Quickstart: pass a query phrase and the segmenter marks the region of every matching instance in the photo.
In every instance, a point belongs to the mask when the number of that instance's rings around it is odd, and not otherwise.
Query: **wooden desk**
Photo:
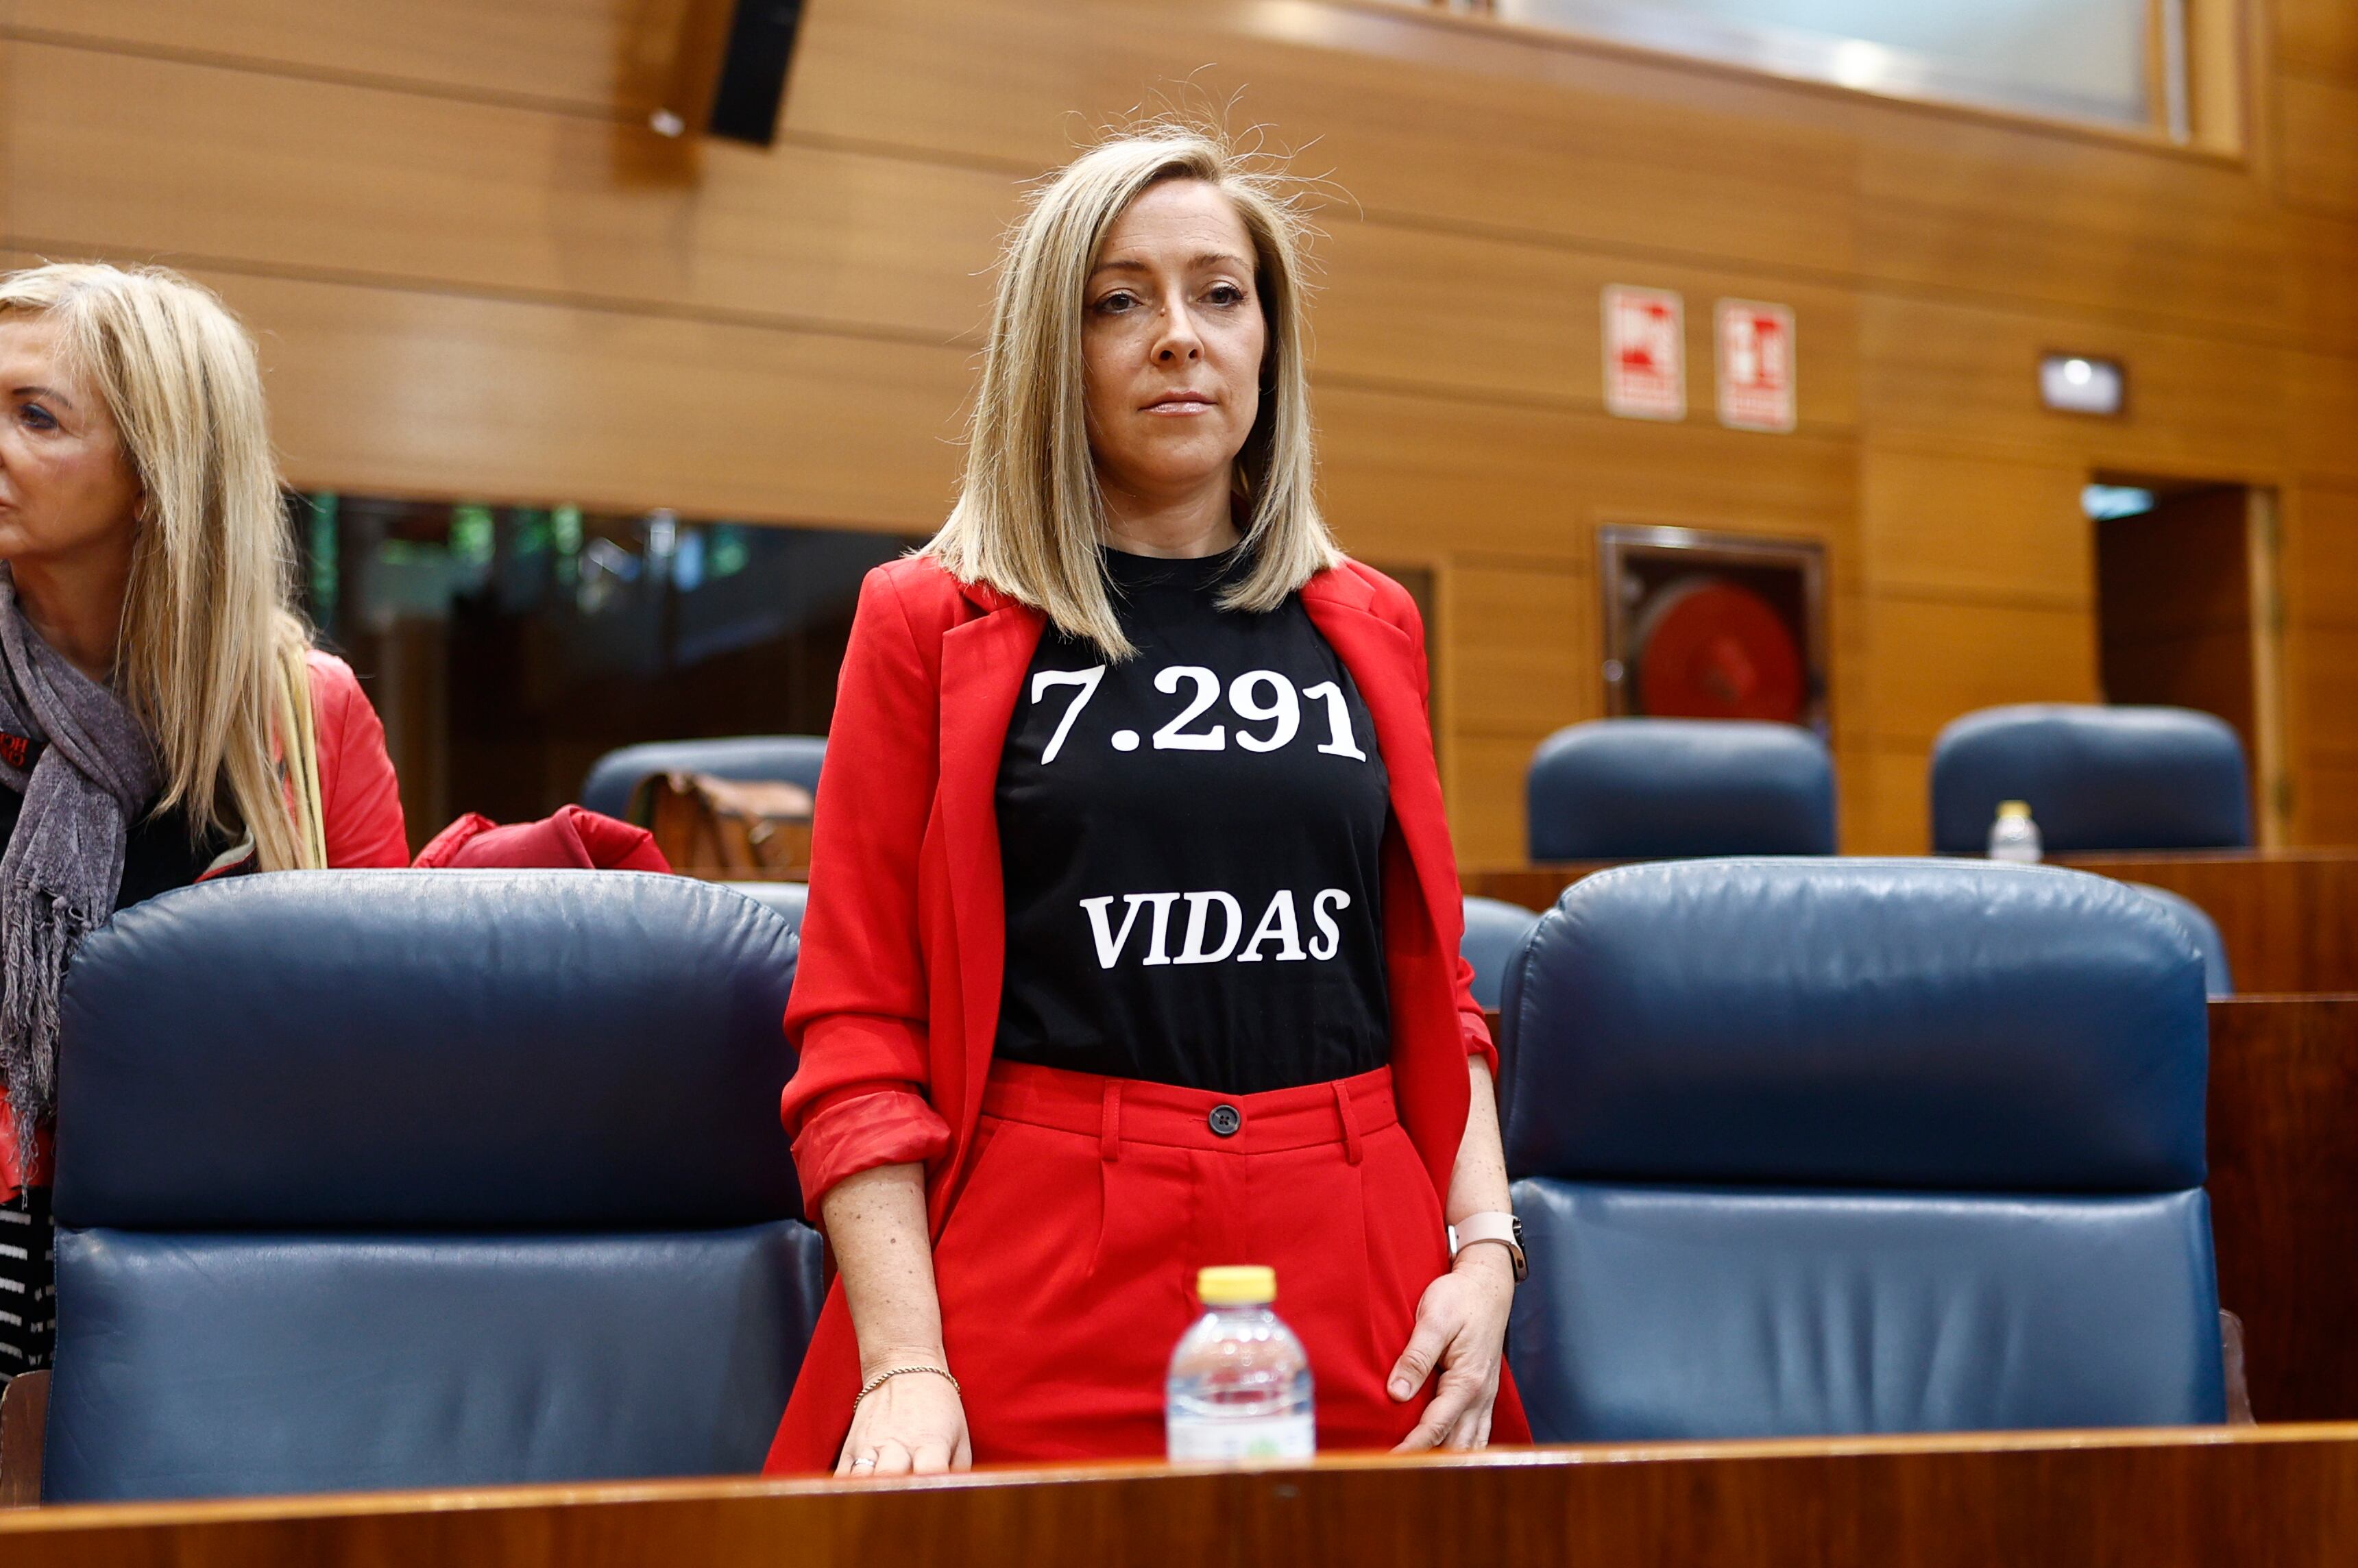
[[[1152,1465],[988,1474],[916,1483],[713,1481],[20,1511],[0,1517],[0,1558],[15,1568],[253,1568],[448,1563],[481,1568],[723,1564],[785,1568],[930,1568],[984,1563],[1194,1568],[1235,1564],[1366,1568],[1996,1568],[2000,1565],[2113,1564],[2133,1568],[2339,1568],[2358,1558],[2358,1425],[1531,1449],[1451,1459],[1336,1458],[1290,1471],[1178,1473]]]
[[[2211,1195],[2222,1303],[2245,1324],[2247,1375],[2255,1414],[2262,1421],[2358,1418],[2358,996],[2237,998],[2211,1003],[2211,1073],[2208,1108]]]
[[[728,1480],[0,1512],[0,1560],[13,1568],[200,1568],[463,1563],[487,1568],[760,1563],[766,1568],[928,1568],[935,1564],[1399,1564],[1405,1568],[1672,1563],[1698,1568],[1985,1568],[1992,1564],[2319,1565],[2358,1562],[2358,1422],[2219,1430],[1577,1447],[1432,1459],[1333,1458],[1303,1470],[1206,1474],[1121,1465],[871,1486]],[[2358,997],[2241,999],[2212,1004],[2211,1181],[2223,1302],[2246,1320],[2253,1404],[2264,1421],[2358,1412],[2358,1139],[2347,1132],[2358,1098]]]
[[[2051,862],[2121,880],[2147,883],[2178,892],[2201,906],[2219,925],[2239,994],[2358,993],[2358,848],[2270,851],[2213,851],[2060,856]],[[1544,912],[1574,881],[1624,861],[1588,861],[1466,870],[1461,878],[1465,891]]]
[[[2150,884],[2180,893],[2201,907],[2219,925],[2238,994],[2358,992],[2358,849],[2057,856],[2052,862],[2122,880]]]
[[[1465,893],[1497,899],[1539,912],[1549,910],[1566,888],[1597,871],[1633,861],[1605,860],[1542,863],[1520,867],[1461,868],[1461,886]]]

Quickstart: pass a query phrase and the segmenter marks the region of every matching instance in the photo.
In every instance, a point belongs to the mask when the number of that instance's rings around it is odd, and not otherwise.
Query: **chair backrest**
[[[784,881],[729,881],[722,884],[772,910],[798,934],[807,899],[807,883]]]
[[[2207,995],[2212,999],[2230,998],[2234,992],[2232,969],[2221,930],[2211,915],[2194,902],[2173,891],[2144,883],[2125,883],[2161,904],[2181,921],[2202,960]]]
[[[57,1176],[59,1333],[44,1491],[60,1501],[719,1473],[758,1468],[818,1309],[817,1237],[798,1220],[798,1189],[776,1107],[795,1062],[780,1028],[796,939],[773,914],[712,884],[626,871],[287,872],[198,885],[129,909],[85,942],[63,998]]]
[[[1460,953],[1475,969],[1472,989],[1476,1001],[1487,1011],[1499,1008],[1502,979],[1512,955],[1540,920],[1539,914],[1530,909],[1497,899],[1470,895],[1464,897],[1465,933]]]
[[[1527,778],[1529,854],[1533,860],[1646,860],[1738,854],[1829,855],[1835,849],[1833,773],[1825,743],[1813,732],[1793,725],[1735,720],[1618,719],[1579,723],[1555,732],[1537,748]]]
[[[1534,1268],[1515,1305],[1509,1351],[1537,1433],[1559,1441],[2197,1422],[2222,1420],[2223,1382],[2204,1175],[2205,1014],[2201,961],[2179,921],[2127,885],[2059,869],[1967,862],[1757,860],[1622,867],[1578,882],[1542,920],[1507,978],[1502,1047],[1507,1153]]]
[[[1930,772],[1933,847],[1940,853],[1982,852],[2000,802],[2014,799],[2027,802],[2049,853],[2249,847],[2252,838],[2248,778],[2242,745],[2231,725],[2211,714],[2174,708],[2034,703],[1985,709],[1957,719],[1935,741]]]
[[[627,746],[605,754],[593,764],[582,784],[579,803],[590,810],[626,820],[636,820],[633,813],[641,787],[656,776],[675,772],[708,774],[727,780],[789,782],[816,792],[826,745],[824,736],[780,735],[663,741]]]

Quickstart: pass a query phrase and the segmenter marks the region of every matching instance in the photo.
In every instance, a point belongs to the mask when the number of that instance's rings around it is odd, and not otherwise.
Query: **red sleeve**
[[[1418,694],[1430,725],[1430,676],[1424,629],[1414,598],[1397,582],[1375,569],[1353,563],[1374,584],[1376,612],[1407,636],[1412,645]],[[1495,1082],[1498,1073],[1498,1054],[1483,1011],[1472,996],[1473,967],[1460,953],[1455,961],[1455,1001],[1467,1055],[1483,1057]],[[1453,952],[1463,945],[1463,903],[1455,912],[1436,912],[1447,928],[1441,934]]]
[[[919,858],[939,773],[939,636],[921,637],[898,586],[900,574],[939,568],[906,561],[877,568],[865,579],[838,680],[837,701],[815,809],[809,896],[802,927],[798,971],[784,1025],[801,1055],[781,1102],[809,1216],[816,1221],[824,1194],[848,1175],[880,1165],[937,1158],[949,1146],[949,1127],[929,1101],[929,996],[919,913]]]
[[[330,869],[406,867],[409,859],[398,785],[380,720],[348,665],[330,654],[313,649],[308,659],[320,781],[322,827]]]

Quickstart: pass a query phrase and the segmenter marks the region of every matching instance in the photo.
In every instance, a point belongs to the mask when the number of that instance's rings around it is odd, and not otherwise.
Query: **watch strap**
[[[1482,1242],[1494,1242],[1503,1246],[1509,1251],[1515,1279],[1519,1283],[1527,1276],[1528,1265],[1520,1222],[1509,1211],[1486,1211],[1465,1217],[1450,1228],[1451,1250],[1453,1257],[1466,1246]]]

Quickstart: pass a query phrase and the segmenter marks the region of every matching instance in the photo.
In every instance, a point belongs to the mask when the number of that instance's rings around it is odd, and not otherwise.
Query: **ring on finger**
[[[851,1466],[854,1470],[873,1469],[878,1462],[873,1455],[862,1455],[854,1458],[851,1463]]]

